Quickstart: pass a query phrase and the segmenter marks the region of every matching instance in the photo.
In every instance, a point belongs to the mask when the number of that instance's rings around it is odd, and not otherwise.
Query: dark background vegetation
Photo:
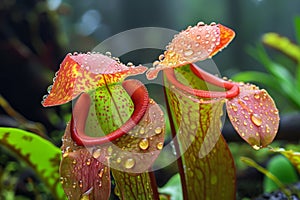
[[[263,71],[263,67],[248,55],[245,50],[247,46],[257,44],[264,32],[275,32],[288,37],[293,41],[295,40],[293,21],[294,17],[300,14],[300,1],[296,0],[285,1],[281,0],[209,0],[155,0],[149,1],[131,0],[127,1],[123,0],[88,0],[84,1],[64,0],[50,0],[46,1],[30,0],[0,0],[0,94],[20,113],[29,120],[42,123],[46,128],[47,133],[58,146],[60,142],[60,137],[65,127],[65,118],[70,110],[70,105],[53,108],[43,108],[40,103],[43,95],[47,93],[47,88],[52,82],[52,78],[59,67],[60,62],[68,52],[83,52],[90,51],[100,42],[113,35],[126,30],[139,27],[162,27],[180,31],[190,25],[194,25],[201,21],[208,23],[213,21],[230,27],[237,33],[236,37],[229,47],[213,58],[223,76],[230,76],[240,71],[253,69]],[[0,126],[20,126],[19,122],[9,116],[0,107]]]

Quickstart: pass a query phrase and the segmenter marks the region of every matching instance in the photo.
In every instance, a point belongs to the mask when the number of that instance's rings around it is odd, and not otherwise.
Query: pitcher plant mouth
[[[119,128],[112,132],[104,136],[100,137],[94,137],[88,136],[85,132],[86,121],[87,119],[91,103],[91,97],[86,93],[82,93],[78,99],[74,107],[70,124],[71,130],[71,136],[78,146],[92,146],[104,144],[113,141],[127,133],[134,127],[138,124],[144,115],[148,107],[149,103],[149,96],[146,88],[140,81],[129,79],[131,80],[125,80],[122,84],[122,86],[131,97],[131,99],[134,105],[134,110],[132,114],[128,120]]]
[[[227,81],[218,77],[215,76],[199,68],[194,64],[189,64],[189,66],[192,72],[198,77],[204,81],[219,87],[222,88],[226,89],[226,91],[215,91],[203,90],[195,89],[183,84],[177,80],[175,73],[173,68],[165,69],[164,72],[167,78],[170,82],[172,84],[177,88],[201,98],[226,98],[230,99],[235,97],[239,95],[239,88],[238,84],[233,82]]]

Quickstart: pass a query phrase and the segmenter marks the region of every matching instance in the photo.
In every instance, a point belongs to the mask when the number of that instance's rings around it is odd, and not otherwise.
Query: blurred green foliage
[[[235,81],[253,82],[259,83],[267,88],[276,100],[281,111],[288,112],[295,110],[300,110],[300,46],[291,42],[288,38],[279,35],[275,33],[265,33],[262,38],[262,43],[267,46],[273,48],[281,53],[271,58],[263,45],[259,44],[255,47],[248,47],[248,53],[255,59],[265,68],[266,72],[260,71],[244,71],[236,74],[231,78]],[[297,38],[300,38],[300,27],[300,17],[296,17],[294,21],[295,21],[295,27]]]

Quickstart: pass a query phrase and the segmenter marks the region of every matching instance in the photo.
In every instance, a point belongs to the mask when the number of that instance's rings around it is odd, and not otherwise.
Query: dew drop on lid
[[[53,86],[54,85],[49,85],[47,89],[47,92],[50,93]]]
[[[262,122],[262,121],[261,117],[256,114],[251,114],[250,118],[254,125],[259,126],[261,126]]]
[[[160,62],[161,61],[165,58],[164,54],[160,54],[159,57]]]
[[[157,61],[154,61],[152,65],[154,66],[152,67],[157,67],[159,65],[159,61],[155,60]]]
[[[197,26],[204,26],[206,24],[203,22],[198,22]]]
[[[135,163],[135,160],[133,158],[129,158],[125,161],[124,166],[126,169],[130,169],[134,167]]]
[[[128,61],[127,66],[130,67],[134,66],[132,62],[129,62]]]
[[[111,52],[106,52],[105,55],[109,57],[113,56],[112,55]]]
[[[193,50],[189,49],[190,50],[186,50],[184,53],[184,56],[190,56],[194,53]]]
[[[148,139],[144,138],[140,140],[139,144],[139,148],[143,150],[144,150],[148,149],[149,145],[149,143]]]
[[[44,102],[48,95],[44,95],[42,98],[42,104]]]

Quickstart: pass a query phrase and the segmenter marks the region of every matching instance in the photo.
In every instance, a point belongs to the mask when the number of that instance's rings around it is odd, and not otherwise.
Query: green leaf
[[[277,82],[275,78],[270,75],[266,73],[254,71],[242,71],[244,72],[240,72],[231,77],[232,80],[238,82],[252,82],[264,84],[266,86],[272,88],[276,88],[278,83],[278,80]]]
[[[177,139],[180,145],[180,152],[176,152],[182,156],[184,168],[184,181],[182,178],[182,182],[186,187],[187,199],[235,199],[235,169],[232,157],[227,144],[220,132],[221,127],[221,118],[223,111],[224,99],[221,98],[212,100],[210,99],[203,99],[176,87],[173,82],[169,81],[172,75],[169,71],[165,71],[165,83],[167,96],[172,119],[176,133]],[[199,88],[204,82],[191,71],[189,65],[175,69],[175,75],[177,80],[180,84],[184,83],[193,88],[206,90],[208,86]]]
[[[298,176],[296,171],[292,164],[288,161],[288,159],[281,155],[277,155],[279,156],[274,156],[268,163],[266,169],[275,176],[284,184],[286,185],[294,183],[298,181]],[[263,183],[264,192],[270,192],[279,189],[278,185],[272,181],[269,177],[265,177]]]
[[[272,173],[258,164],[253,160],[247,157],[240,157],[241,161],[248,165],[248,166],[253,167],[270,179],[290,198],[291,194],[290,190],[286,189],[284,184]]]
[[[291,163],[295,166],[298,171],[299,174],[300,172],[300,152],[296,152],[292,150],[286,150],[283,148],[276,148],[272,149],[272,151],[281,153],[283,155],[290,160]]]
[[[163,187],[159,188],[159,192],[162,194],[166,194],[171,196],[171,200],[182,200],[182,189],[181,185],[180,174],[176,173],[178,174],[173,175],[169,180]]]
[[[61,153],[60,149],[55,146],[50,142],[40,137],[33,133],[14,128],[0,127],[0,144],[8,148],[28,164],[32,168],[45,184],[49,188],[56,199],[66,199],[60,182],[60,177],[58,171],[59,167],[59,163],[61,159]]]
[[[300,62],[300,46],[296,45],[290,41],[287,37],[280,36],[279,34],[275,33],[265,33],[262,39],[263,43],[277,50],[290,57],[298,62]]]
[[[300,16],[296,16],[294,19],[295,32],[296,34],[297,43],[300,45]]]

